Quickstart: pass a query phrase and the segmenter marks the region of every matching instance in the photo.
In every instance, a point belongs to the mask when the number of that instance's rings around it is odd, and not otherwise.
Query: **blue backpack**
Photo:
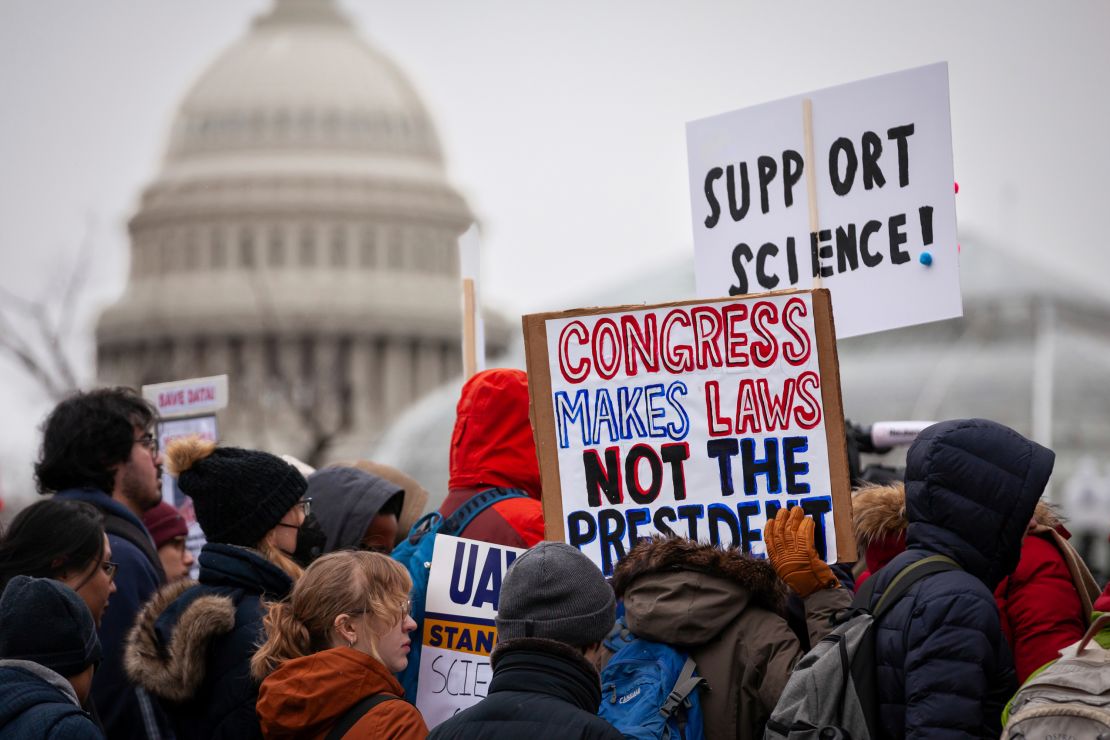
[[[696,663],[685,653],[665,644],[638,638],[629,631],[622,618],[604,642],[615,653],[601,673],[602,699],[598,714],[630,740],[704,740],[704,720],[697,689],[706,680],[696,675]]]
[[[396,676],[404,689],[406,700],[415,704],[419,673],[427,590],[436,536],[440,533],[451,536],[458,536],[480,514],[494,504],[504,500],[527,497],[526,493],[515,489],[489,488],[475,495],[446,519],[437,511],[425,515],[414,524],[407,538],[393,550],[391,556],[405,566],[412,580],[411,603],[411,616],[416,623],[407,668]]]

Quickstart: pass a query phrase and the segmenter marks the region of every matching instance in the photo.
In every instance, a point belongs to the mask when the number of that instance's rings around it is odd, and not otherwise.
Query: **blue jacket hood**
[[[1004,577],[1013,572],[1019,560],[1022,538],[1052,472],[1055,453],[999,423],[981,419],[943,421],[922,431],[907,454],[906,477],[907,549],[923,549],[947,555],[993,590]]]
[[[76,696],[70,686],[67,691],[62,687],[68,682],[49,669],[23,661],[7,660],[0,662],[0,686],[4,687],[0,694],[0,737],[54,737],[52,733],[64,730],[77,730],[81,737],[100,736],[87,713],[78,706]]]

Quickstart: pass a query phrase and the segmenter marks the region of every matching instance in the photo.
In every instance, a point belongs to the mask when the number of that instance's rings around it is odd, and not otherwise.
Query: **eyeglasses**
[[[159,451],[159,445],[157,437],[150,433],[146,433],[133,441],[145,447],[150,451],[152,455],[157,455]]]
[[[102,570],[106,573],[110,581],[115,579],[114,578],[119,566],[118,564],[110,561],[104,561],[101,565]]]
[[[294,504],[292,508],[301,508],[303,515],[306,519],[311,512],[312,497],[307,497]],[[300,530],[301,525],[296,525],[279,522],[276,526],[291,528]]]
[[[412,604],[411,600],[406,600],[400,604],[401,610],[401,621],[406,620],[411,614]],[[369,613],[372,611],[364,608],[363,610],[356,610],[345,613],[352,617]]]

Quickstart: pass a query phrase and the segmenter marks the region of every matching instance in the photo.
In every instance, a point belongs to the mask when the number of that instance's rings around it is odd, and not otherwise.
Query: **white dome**
[[[178,108],[161,172],[144,191],[137,213],[130,221],[132,260],[127,292],[98,322],[98,372],[103,382],[132,385],[228,372],[234,405],[221,414],[221,435],[237,444],[284,452],[319,463],[328,454],[343,458],[365,448],[404,408],[461,371],[458,237],[474,220],[466,203],[448,181],[432,122],[411,84],[389,59],[363,42],[332,0],[275,0],[273,6],[199,77]],[[510,329],[504,321],[487,321],[487,337],[492,347],[503,347]]]
[[[175,121],[167,155],[167,165],[217,153],[224,157],[237,153],[292,151],[299,153],[336,151],[404,155],[441,164],[440,146],[429,116],[412,85],[393,62],[361,40],[331,0],[278,0],[272,10],[257,20],[249,33],[222,54],[205,72],[186,95]]]

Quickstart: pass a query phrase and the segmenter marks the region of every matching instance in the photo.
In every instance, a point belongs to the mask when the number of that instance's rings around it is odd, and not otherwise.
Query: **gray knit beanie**
[[[509,569],[501,588],[496,623],[499,642],[522,637],[546,638],[577,647],[589,645],[602,640],[613,627],[615,620],[615,597],[613,591],[596,565],[576,548],[561,542],[541,542],[517,558]]]

